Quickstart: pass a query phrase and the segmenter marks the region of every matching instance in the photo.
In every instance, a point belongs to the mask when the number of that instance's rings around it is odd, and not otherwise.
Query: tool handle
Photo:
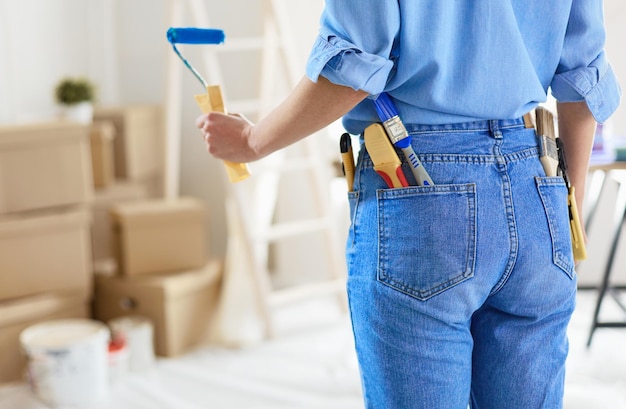
[[[343,133],[340,138],[340,151],[342,162],[342,169],[346,179],[348,191],[350,192],[353,191],[354,178],[355,174],[355,163],[351,140],[350,134],[346,133]]]
[[[375,171],[383,178],[389,188],[396,188],[405,187],[409,186],[405,176],[400,166],[393,164],[389,163],[384,165],[374,166]]]
[[[220,85],[209,85],[207,88],[207,93],[205,94],[196,95],[195,98],[197,104],[203,113],[216,112],[226,113],[225,105],[224,104]],[[248,178],[251,174],[246,163],[237,163],[228,161],[224,161],[228,176],[231,183],[242,181]]]
[[[341,154],[342,160],[343,171],[347,182],[348,191],[353,191],[353,185],[355,173],[355,168],[353,152],[351,147],[347,152]]]
[[[219,29],[199,28],[187,27],[189,28],[178,28],[170,27],[166,33],[167,39],[171,44],[219,44],[223,43],[225,39],[225,35],[223,31]]]
[[[403,153],[410,166],[411,171],[416,181],[419,186],[429,186],[434,184],[430,176],[427,172],[410,144],[409,146],[401,149]]]
[[[546,155],[547,156],[544,156],[540,157],[540,161],[544,170],[546,174],[546,176],[551,177],[557,176],[558,162],[558,160]]]
[[[575,262],[583,261],[587,259],[587,255],[586,246],[584,241],[584,237],[575,198],[575,186],[570,186],[568,193],[568,203],[570,223],[570,229],[573,253]]]

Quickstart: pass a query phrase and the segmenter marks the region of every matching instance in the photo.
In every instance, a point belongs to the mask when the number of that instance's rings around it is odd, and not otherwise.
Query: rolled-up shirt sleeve
[[[606,121],[619,105],[621,96],[621,90],[613,70],[606,57],[604,50],[605,37],[602,2],[595,0],[579,0],[573,2],[570,19],[564,41],[561,59],[555,75],[551,84],[552,95],[560,102],[574,102],[584,100],[596,120],[601,123]]]
[[[371,94],[377,94],[383,91],[394,66],[392,55],[394,40],[399,30],[399,12],[397,3],[377,0],[364,0],[354,7],[354,3],[343,0],[327,0],[325,8],[320,20],[321,26],[318,36],[315,41],[307,63],[306,76],[316,83],[320,75],[334,83],[365,91]]]

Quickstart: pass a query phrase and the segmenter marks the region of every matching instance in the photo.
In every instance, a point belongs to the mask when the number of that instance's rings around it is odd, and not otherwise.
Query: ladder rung
[[[231,100],[228,105],[228,111],[232,113],[251,113],[255,115],[259,113],[259,108],[262,104],[258,98],[250,98],[248,99]],[[280,102],[279,100],[275,100],[276,104]]]
[[[315,219],[303,220],[289,222],[277,223],[269,227],[266,233],[257,235],[254,236],[253,240],[275,241],[280,239],[297,235],[302,235],[330,228],[332,227],[329,218],[319,218]]]
[[[275,155],[275,161],[261,161],[250,166],[259,168],[259,178],[251,178],[250,184],[232,190],[235,215],[244,218],[241,222],[242,233],[234,235],[233,242],[235,250],[243,249],[242,254],[253,273],[248,277],[259,292],[260,315],[265,325],[266,335],[273,337],[274,331],[270,307],[320,295],[338,295],[341,302],[342,310],[347,311],[347,304],[343,300],[345,296],[345,279],[344,266],[340,264],[340,248],[333,245],[320,246],[329,262],[329,277],[311,283],[291,284],[284,288],[272,289],[272,278],[267,270],[270,246],[275,240],[299,236],[306,238],[306,234],[330,234],[326,241],[332,241],[336,226],[331,210],[320,197],[328,193],[320,180],[328,176],[332,176],[330,154],[323,154],[321,149],[314,147],[312,151],[307,147],[301,152],[285,151],[283,156]],[[228,60],[247,53],[249,57],[259,59],[259,67],[251,66],[254,72],[260,71],[260,86],[258,93],[241,94],[234,100],[227,98],[226,105],[227,112],[244,114],[256,120],[281,102],[286,91],[296,85],[298,78],[298,49],[292,38],[291,16],[285,11],[287,1],[272,0],[260,20],[263,32],[258,36],[227,37],[225,43],[211,48],[204,58],[208,78],[227,84],[221,58]],[[283,222],[271,223],[279,199],[280,178],[291,179],[293,170],[302,172],[302,180],[310,178],[309,193],[320,208],[318,212]],[[208,13],[202,0],[188,0],[196,25],[209,27]],[[247,343],[246,335],[226,325],[216,328],[224,333],[217,336],[230,344]],[[258,216],[245,220],[242,209],[252,204],[247,202],[247,193],[254,194],[263,193],[259,205]],[[168,78],[168,92],[180,93],[180,81],[173,81],[174,70]],[[173,124],[180,119],[180,111],[171,119],[171,112],[180,107],[169,105],[168,116]],[[177,2],[172,2],[172,22],[176,23],[179,12]],[[225,266],[225,274],[231,273],[230,269],[238,269],[236,262]],[[168,140],[178,136],[173,131],[168,133]],[[329,166],[329,174],[323,171]],[[267,170],[267,175],[261,174]]]
[[[258,111],[260,103],[258,99],[243,99],[239,100],[229,101],[227,108],[229,112],[236,113],[255,113]]]
[[[216,51],[229,52],[233,51],[236,52],[241,51],[262,50],[266,44],[266,43],[262,37],[248,37],[228,38],[228,36],[223,44],[215,48]]]
[[[314,166],[314,162],[311,158],[301,157],[296,157],[294,158],[286,159],[280,163],[276,163],[269,161],[269,160],[263,163],[259,163],[258,166],[261,171],[288,172],[298,171],[310,169]]]
[[[274,290],[271,295],[269,301],[273,307],[290,303],[301,301],[304,299],[322,295],[330,294],[334,292],[340,292],[345,291],[345,279],[335,279],[322,282],[316,282],[303,284],[292,286],[282,289]]]

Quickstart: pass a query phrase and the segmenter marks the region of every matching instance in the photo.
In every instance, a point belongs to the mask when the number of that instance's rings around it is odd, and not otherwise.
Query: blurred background
[[[18,334],[31,324],[58,316],[92,318],[105,322],[137,313],[149,316],[157,341],[156,354],[163,357],[177,357],[206,341],[207,335],[192,331],[194,314],[211,312],[212,331],[223,335],[221,341],[238,345],[264,338],[275,329],[271,316],[274,305],[316,293],[329,294],[342,288],[344,240],[349,221],[345,181],[341,175],[338,142],[342,129],[338,122],[313,137],[311,143],[299,144],[250,167],[253,177],[234,188],[228,184],[223,164],[209,156],[194,122],[200,112],[193,96],[205,92],[195,77],[185,68],[166,39],[167,28],[206,25],[225,31],[226,42],[219,45],[178,45],[180,51],[210,84],[221,84],[227,111],[242,113],[253,121],[280,102],[301,76],[317,30],[323,0],[274,1],[264,0],[0,0],[0,332],[0,357],[19,355]],[[626,146],[626,109],[623,105],[598,131],[594,161],[599,165],[587,187],[599,204],[589,229],[589,259],[578,266],[580,288],[598,290],[612,241],[613,215],[620,181],[603,184],[606,163],[614,163],[616,147]],[[621,0],[605,0],[608,57],[622,84],[626,83],[626,53],[622,51],[626,5]],[[62,79],[84,79],[93,85],[92,112],[87,120],[67,120],[66,107],[57,100],[56,91]],[[0,369],[0,382],[23,378],[24,359],[15,359]],[[358,379],[352,377],[348,388],[353,400],[340,407],[359,407]],[[351,348],[350,335],[342,333],[338,355],[339,363]],[[269,300],[272,290],[300,286],[304,288]],[[180,294],[210,303],[182,304],[174,300]],[[617,285],[626,283],[626,273],[617,269],[612,276]],[[309,310],[290,319],[306,326]],[[626,263],[621,242],[614,265]],[[73,240],[64,235],[69,226],[77,231]],[[337,342],[336,338],[320,336],[318,342]],[[352,361],[347,362],[351,376],[357,373]],[[243,270],[255,272],[254,277],[240,275]],[[333,374],[345,375],[343,366]],[[171,315],[188,318],[171,321]],[[163,257],[153,264],[156,252]],[[593,301],[584,304],[590,313]],[[203,289],[193,296],[191,288]]]

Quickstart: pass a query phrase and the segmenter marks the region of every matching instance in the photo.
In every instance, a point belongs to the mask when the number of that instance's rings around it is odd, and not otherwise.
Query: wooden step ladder
[[[224,175],[229,237],[227,247],[221,318],[218,323],[219,343],[238,345],[254,341],[255,323],[250,321],[250,313],[257,314],[260,338],[274,337],[276,333],[275,308],[314,296],[336,294],[342,311],[346,311],[344,246],[337,239],[329,188],[333,173],[331,162],[320,145],[321,136],[315,135],[249,165],[253,175],[245,181],[234,184],[229,183]],[[230,38],[226,30],[226,41],[223,45],[208,47],[203,52],[203,59],[207,82],[222,84],[225,91],[229,90],[220,63],[221,56],[227,53],[261,52],[262,58],[259,90],[257,99],[225,101],[229,111],[255,115],[259,118],[267,113],[278,101],[276,89],[281,86],[287,91],[294,87],[304,71],[303,64],[299,64],[287,0],[261,0],[263,4],[263,34],[249,38]],[[276,288],[271,271],[272,258],[270,250],[275,243],[306,236],[323,241],[317,244],[328,265],[327,279]],[[286,177],[297,173],[303,175],[301,179],[306,181],[314,214],[287,221],[276,221],[277,209]],[[168,128],[174,146],[180,130],[180,86],[181,64],[172,52],[168,85]],[[172,26],[181,26],[184,3],[188,6],[195,26],[221,28],[210,24],[209,15],[202,0],[171,0]],[[241,300],[246,289],[257,301]],[[170,154],[177,154],[179,148],[172,146]],[[178,166],[177,159],[171,158],[170,165]],[[251,75],[258,73],[259,67],[252,67]],[[174,183],[175,176],[169,178],[171,187]],[[173,196],[175,187],[166,190]]]

